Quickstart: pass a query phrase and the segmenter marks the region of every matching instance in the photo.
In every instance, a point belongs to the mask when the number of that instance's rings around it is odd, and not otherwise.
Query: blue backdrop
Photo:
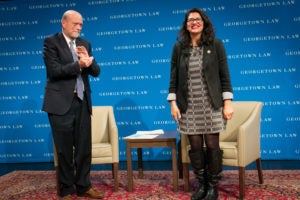
[[[215,27],[218,38],[222,39],[226,48],[235,97],[234,101],[262,101],[264,104],[261,121],[261,149],[262,159],[300,159],[300,63],[300,8],[298,0],[263,1],[255,0],[235,1],[159,0],[96,0],[78,1],[40,0],[32,1],[0,1],[0,91],[0,162],[47,162],[53,160],[52,137],[46,113],[41,111],[46,75],[45,66],[42,59],[42,48],[44,38],[51,34],[61,31],[61,17],[64,11],[71,9],[81,12],[84,18],[83,30],[81,35],[92,43],[94,56],[103,70],[99,78],[91,78],[93,105],[113,105],[119,132],[120,160],[126,160],[124,138],[138,130],[164,129],[169,130],[176,129],[176,125],[171,119],[169,106],[166,100],[169,80],[170,60],[173,45],[176,41],[176,36],[181,26],[186,11],[193,7],[202,8],[210,17]],[[152,160],[171,159],[170,149],[163,148],[144,150],[144,159]]]

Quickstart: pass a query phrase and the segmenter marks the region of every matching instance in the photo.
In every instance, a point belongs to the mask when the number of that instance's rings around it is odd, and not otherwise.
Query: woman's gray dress
[[[226,126],[226,121],[223,117],[222,108],[216,110],[212,105],[211,99],[208,94],[208,89],[206,81],[204,77],[202,59],[203,61],[203,48],[195,47],[197,48],[191,48],[191,54],[189,62],[188,77],[188,105],[186,113],[181,113],[181,119],[179,120],[178,131],[184,134],[203,134],[218,133],[224,130]],[[218,76],[218,74],[215,75]]]

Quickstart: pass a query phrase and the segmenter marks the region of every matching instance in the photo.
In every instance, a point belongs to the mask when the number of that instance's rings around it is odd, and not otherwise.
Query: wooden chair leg
[[[55,168],[56,174],[56,185],[57,195],[60,196],[60,183],[58,177],[59,170],[57,165]]]
[[[189,163],[182,163],[182,169],[183,167],[182,171],[183,175],[184,187],[184,192],[188,192],[190,191],[189,178]]]
[[[256,161],[257,168],[258,172],[259,182],[261,184],[263,184],[263,178],[262,167],[261,160],[259,157]]]
[[[239,193],[239,199],[244,199],[245,193],[245,167],[239,167],[239,188],[240,186]]]
[[[178,165],[179,177],[181,180],[183,177],[183,173],[182,158],[181,143],[181,139],[180,139],[177,146],[178,152],[178,157],[177,161]]]
[[[113,163],[113,171],[114,185],[114,191],[117,192],[118,190],[119,185],[118,174],[118,163]]]

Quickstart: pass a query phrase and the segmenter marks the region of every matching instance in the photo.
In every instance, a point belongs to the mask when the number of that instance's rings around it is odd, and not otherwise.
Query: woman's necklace
[[[198,46],[192,46],[192,47],[191,51],[193,56],[196,56],[197,53],[200,52],[200,47]]]

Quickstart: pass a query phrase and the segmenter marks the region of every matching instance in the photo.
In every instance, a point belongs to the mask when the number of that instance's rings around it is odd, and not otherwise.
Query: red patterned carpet
[[[105,199],[116,200],[126,199],[131,200],[142,200],[146,199],[153,200],[186,200],[190,199],[191,193],[183,193],[183,181],[179,178],[179,192],[172,192],[172,175],[171,171],[144,171],[144,179],[138,179],[136,170],[134,173],[134,188],[133,192],[127,192],[127,171],[119,171],[119,178],[120,184],[118,193],[113,191],[113,180],[111,177],[111,171],[91,171],[92,183],[94,188],[105,193]],[[0,177],[0,200],[15,200],[13,199],[30,200],[57,199],[55,181],[55,171],[15,171]],[[264,170],[264,184],[260,185],[258,182],[257,171],[249,169],[246,173],[246,194],[245,199],[295,200],[300,199],[300,170]],[[219,199],[229,200],[238,198],[238,177],[237,170],[225,170],[219,186],[220,191],[219,195]],[[197,182],[194,177],[191,171],[190,174],[192,191],[196,189]],[[72,199],[87,199],[85,198],[80,198],[74,195]]]

